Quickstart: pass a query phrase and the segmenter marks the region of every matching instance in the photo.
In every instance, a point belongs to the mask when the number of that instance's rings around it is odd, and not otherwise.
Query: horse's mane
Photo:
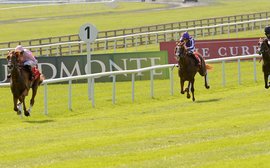
[[[14,51],[8,51],[8,54],[7,59],[9,59],[10,58],[11,60],[11,57],[15,56],[18,57],[20,56],[20,52],[16,51],[12,50]]]

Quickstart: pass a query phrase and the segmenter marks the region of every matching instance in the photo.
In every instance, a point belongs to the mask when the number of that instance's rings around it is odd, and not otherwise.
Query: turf
[[[70,5],[52,6],[29,8],[2,10],[7,6],[0,5],[0,12],[1,34],[0,42],[38,38],[45,38],[53,36],[57,36],[73,34],[77,34],[79,30],[79,27],[87,22],[94,24],[100,31],[105,30],[128,28],[156,24],[160,24],[188,20],[231,15],[244,14],[267,11],[270,4],[269,0],[261,0],[259,4],[254,0],[248,0],[244,1],[246,7],[243,7],[243,0],[216,0],[218,1],[201,0],[210,2],[207,6],[200,6],[191,8],[182,8],[172,9],[164,8],[164,5],[143,3],[118,3],[118,7],[114,8],[104,5],[97,4],[85,5]],[[162,8],[163,6],[164,10],[153,10],[151,9]]]
[[[222,86],[220,64],[213,64],[214,69],[209,74],[211,89],[207,91],[203,86],[203,79],[197,75],[195,86],[196,101],[193,102],[178,93],[179,88],[176,68],[174,72],[174,83],[175,95],[170,95],[169,80],[154,80],[154,98],[150,99],[150,81],[137,81],[135,85],[135,103],[131,102],[131,82],[118,82],[116,92],[117,101],[114,106],[111,101],[112,83],[99,83],[95,85],[96,107],[92,108],[90,103],[87,99],[87,84],[76,84],[72,85],[73,90],[72,111],[67,110],[67,88],[66,84],[56,85],[49,85],[49,116],[43,115],[43,86],[40,87],[31,118],[21,118],[12,111],[12,98],[9,88],[0,88],[0,137],[0,167],[121,167],[188,167],[211,167],[265,168],[269,167],[270,152],[269,152],[270,140],[268,103],[269,91],[264,89],[260,64],[257,62],[258,82],[253,82],[253,62],[241,62],[242,78],[242,84],[238,85],[236,63],[226,63],[226,87]]]

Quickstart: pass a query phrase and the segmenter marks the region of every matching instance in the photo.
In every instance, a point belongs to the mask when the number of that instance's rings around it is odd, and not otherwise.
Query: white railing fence
[[[112,85],[113,83],[112,92],[112,103],[115,104],[116,96],[116,76],[124,74],[131,74],[132,89],[131,96],[132,101],[136,100],[135,99],[135,74],[146,71],[150,71],[150,97],[153,98],[154,96],[154,70],[159,69],[171,68],[175,66],[175,64],[167,64],[165,65],[160,65],[144,68],[133,70],[128,70],[108,72],[99,73],[76,76],[46,80],[43,82],[44,88],[44,114],[47,115],[48,113],[48,84],[63,82],[68,82],[68,109],[72,111],[72,81],[75,80],[86,79],[90,79],[91,83],[89,91],[91,96],[92,107],[95,107],[95,78],[107,76],[112,76],[113,80]],[[232,57],[213,59],[206,60],[207,63],[222,63],[222,83],[224,87],[226,85],[225,62],[228,61],[233,61],[237,60],[238,66],[238,83],[241,84],[241,67],[240,63],[242,59],[253,59],[254,71],[254,81],[257,82],[256,59],[262,57],[256,54],[255,55],[251,55]],[[170,94],[173,95],[174,93],[174,82],[173,73],[170,69]],[[9,83],[0,83],[0,87],[6,87],[10,85]]]
[[[96,43],[101,43],[104,45],[98,45],[103,48],[103,52],[108,50],[108,43],[112,44],[115,53],[120,39],[123,43],[124,49],[126,50],[130,44],[134,42],[136,51],[142,38],[146,46],[150,44],[149,39],[150,38],[154,41],[157,46],[160,40],[159,39],[160,35],[167,37],[172,36],[174,40],[178,40],[182,32],[189,31],[193,31],[196,39],[199,32],[203,39],[205,33],[216,35],[219,31],[221,36],[225,30],[230,38],[230,33],[234,33],[238,34],[238,30],[241,29],[246,30],[246,27],[255,27],[256,22],[261,30],[265,25],[269,25],[270,18],[260,19],[247,21],[230,23],[220,24],[209,26],[197,27],[181,29],[169,30],[152,32],[142,33],[113,37],[96,39],[92,45],[92,52],[95,52],[94,47]],[[49,44],[45,45],[33,46],[24,47],[29,49],[34,52],[34,55],[39,56],[41,50],[47,51],[43,55],[50,56],[51,51],[54,51],[59,56],[64,47],[67,50],[65,54],[73,54],[72,49],[75,45],[80,46],[77,48],[81,51],[78,53],[82,54],[86,52],[85,42],[81,41],[76,41],[74,42],[69,42]],[[7,51],[14,50],[14,48],[4,48],[0,50],[0,57],[6,55]],[[165,41],[169,41],[170,39],[165,38]]]

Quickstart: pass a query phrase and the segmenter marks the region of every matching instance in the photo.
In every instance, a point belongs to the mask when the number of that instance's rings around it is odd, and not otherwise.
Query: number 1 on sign
[[[95,26],[92,25],[88,23],[86,24],[85,24],[80,27],[79,34],[80,39],[85,42],[90,42],[88,43],[94,42],[97,37],[98,32]]]
[[[85,29],[86,32],[87,30],[87,39],[90,39],[90,27],[88,25]]]

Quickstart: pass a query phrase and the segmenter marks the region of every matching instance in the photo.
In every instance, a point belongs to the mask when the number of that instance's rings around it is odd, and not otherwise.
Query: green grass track
[[[96,108],[91,108],[91,102],[87,100],[87,84],[72,84],[73,94],[73,111],[67,111],[67,100],[68,88],[66,84],[49,85],[48,101],[49,105],[49,116],[42,115],[44,110],[43,104],[44,88],[40,86],[31,118],[21,118],[12,111],[12,97],[9,88],[0,88],[0,167],[50,167],[68,168],[80,167],[102,168],[106,167],[115,168],[169,168],[188,168],[192,167],[201,168],[229,168],[233,167],[242,168],[268,168],[270,157],[270,124],[269,101],[270,91],[265,89],[262,79],[261,64],[257,63],[258,80],[255,84],[253,78],[253,62],[246,61],[241,63],[242,79],[242,85],[238,84],[236,63],[226,63],[226,86],[222,87],[221,64],[211,64],[215,69],[209,72],[211,90],[206,90],[203,85],[203,78],[196,76],[195,89],[196,102],[192,101],[179,94],[178,78],[176,68],[174,72],[174,84],[175,94],[170,96],[170,80],[154,80],[154,99],[150,99],[150,81],[135,81],[135,103],[131,102],[131,82],[117,82],[116,96],[117,100],[114,106],[111,101],[112,91],[112,83],[99,83],[95,84]]]

